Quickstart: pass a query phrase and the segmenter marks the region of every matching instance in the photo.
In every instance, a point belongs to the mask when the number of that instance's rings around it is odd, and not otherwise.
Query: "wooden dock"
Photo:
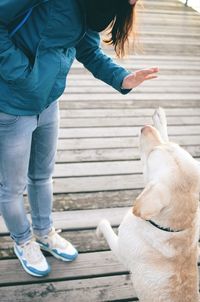
[[[150,81],[142,85],[126,96],[121,95],[103,83],[95,79],[77,61],[73,66],[68,81],[68,87],[60,102],[61,116],[61,124],[56,167],[54,175],[54,215],[55,227],[63,229],[63,236],[72,241],[81,253],[74,263],[64,263],[48,256],[48,260],[52,267],[52,272],[48,277],[41,279],[32,277],[25,273],[21,267],[13,252],[13,245],[2,219],[0,219],[0,302],[70,302],[137,301],[136,295],[130,281],[130,277],[127,271],[115,258],[104,241],[96,238],[95,231],[98,221],[102,218],[108,218],[115,228],[119,225],[122,218],[143,186],[143,181],[141,164],[139,159],[138,138],[139,129],[146,123],[151,123],[151,116],[155,108],[161,106],[165,108],[168,119],[170,139],[184,147],[196,158],[200,158],[200,15],[176,0],[145,0],[144,9],[140,10],[140,39],[144,49],[143,53],[130,55],[127,59],[118,62],[130,70],[156,66],[160,66],[160,74],[159,79]],[[106,52],[113,55],[112,51],[108,47],[104,47]],[[26,199],[26,206],[28,211],[28,204]]]

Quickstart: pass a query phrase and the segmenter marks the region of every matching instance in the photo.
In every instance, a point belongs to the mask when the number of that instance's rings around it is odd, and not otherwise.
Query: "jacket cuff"
[[[127,70],[122,68],[120,68],[120,70],[115,71],[114,74],[113,88],[114,88],[122,94],[125,95],[129,93],[132,89],[123,89],[122,86],[123,81],[125,77],[131,74],[132,73]]]

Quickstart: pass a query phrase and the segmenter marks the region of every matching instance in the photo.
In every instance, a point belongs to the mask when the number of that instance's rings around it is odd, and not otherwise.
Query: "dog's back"
[[[170,233],[159,230],[153,226],[148,222],[141,219],[133,215],[131,209],[125,217],[120,225],[118,234],[119,258],[130,271],[132,275],[132,280],[134,287],[141,302],[195,302],[199,301],[198,288],[198,269],[197,265],[198,251],[198,245],[197,241],[194,237],[194,229],[179,234],[173,245],[174,236]],[[196,224],[195,230],[198,229]]]
[[[199,302],[199,282],[197,262],[198,258],[199,218],[200,169],[198,163],[184,150],[177,145],[169,142],[167,131],[167,125],[164,111],[160,109],[155,112],[153,119],[155,127],[149,126],[143,127],[141,131],[140,144],[141,156],[144,167],[144,173],[146,184],[144,189],[140,195],[136,198],[133,208],[127,214],[120,225],[118,237],[115,234],[107,221],[103,221],[99,224],[98,231],[104,235],[109,245],[120,261],[122,261],[131,272],[134,287],[139,298],[140,302]]]

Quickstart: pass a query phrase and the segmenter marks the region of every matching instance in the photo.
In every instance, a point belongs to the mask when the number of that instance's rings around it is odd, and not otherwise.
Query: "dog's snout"
[[[152,126],[148,125],[144,125],[146,126],[142,127],[141,132],[142,133],[152,132]]]

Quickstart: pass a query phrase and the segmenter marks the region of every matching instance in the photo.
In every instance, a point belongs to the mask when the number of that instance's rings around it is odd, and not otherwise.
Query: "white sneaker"
[[[70,242],[65,239],[58,234],[61,231],[55,231],[54,227],[52,230],[46,236],[42,237],[40,237],[36,236],[36,240],[39,244],[42,250],[48,251],[49,252],[55,257],[64,261],[72,261],[76,259],[78,255],[77,251]]]
[[[31,240],[22,245],[18,245],[15,243],[14,247],[14,251],[16,255],[20,261],[25,271],[31,275],[39,277],[43,277],[49,274],[50,271],[50,267],[40,249],[40,247],[38,243],[33,240]]]

